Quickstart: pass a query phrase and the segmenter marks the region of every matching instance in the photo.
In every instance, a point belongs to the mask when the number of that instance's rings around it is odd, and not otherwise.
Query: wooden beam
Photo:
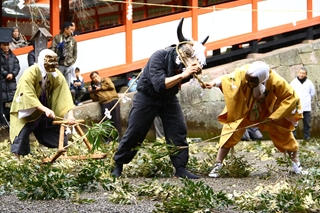
[[[50,33],[54,36],[60,33],[60,14],[59,5],[59,1],[54,0],[50,0]]]
[[[92,159],[99,159],[107,157],[107,153],[95,154],[97,153],[90,154],[83,156],[60,156],[68,150],[64,149],[67,147],[63,147],[64,143],[65,129],[65,124],[68,124],[68,121],[64,120],[61,121],[53,121],[54,126],[55,125],[60,125],[59,141],[57,153],[51,158],[45,158],[41,161],[44,163],[53,162],[57,160],[58,158],[63,159],[81,160]],[[83,142],[84,142],[89,152],[93,149],[89,141],[79,125],[80,124],[77,124],[75,127],[78,134],[83,138]],[[84,123],[84,120],[76,120],[76,123]]]
[[[70,11],[69,4],[69,0],[62,0],[61,3],[61,10],[60,14],[61,18],[60,22],[60,26],[63,26],[61,25],[65,22],[71,21],[72,19],[72,17],[70,17]]]
[[[125,31],[126,49],[126,63],[132,63],[133,58],[132,55],[132,32],[133,28],[132,27],[132,22],[133,20],[134,19],[128,20],[127,17],[127,12],[129,4],[128,0],[124,5],[125,7],[123,10],[123,15],[122,17],[123,23],[125,27]],[[133,14],[132,13],[132,18],[133,18]]]
[[[102,78],[109,77],[110,77],[127,73],[131,71],[138,70],[142,71],[141,70],[146,64],[148,60],[149,59],[142,59],[144,60],[137,61],[116,66],[103,69],[97,70]],[[89,72],[87,73],[83,73],[82,76],[83,77],[85,82],[90,82],[91,80],[89,76],[90,74]]]
[[[191,16],[192,22],[192,36],[193,40],[198,41],[198,9],[199,11],[198,6],[198,0],[192,0],[191,3],[192,8],[191,10],[192,18]]]
[[[59,159],[65,159],[76,160],[80,160],[97,159],[101,159],[106,158],[108,154],[106,153],[103,153],[99,154],[91,154],[87,155],[73,156],[59,156]],[[46,158],[42,160],[42,163],[52,163],[58,159],[58,158],[53,159],[52,157],[52,159],[48,158]],[[60,155],[64,153],[59,153]]]
[[[313,1],[311,0],[307,0],[307,19],[312,19],[313,17]]]
[[[252,0],[252,32],[255,33],[258,31],[258,0]]]

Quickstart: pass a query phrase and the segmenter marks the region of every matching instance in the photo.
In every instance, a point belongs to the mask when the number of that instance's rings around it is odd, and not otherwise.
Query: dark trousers
[[[310,139],[310,135],[311,123],[311,112],[309,111],[304,111],[303,114],[303,129],[304,139],[306,140]]]
[[[111,116],[112,116],[110,120],[112,121],[114,126],[117,130],[119,135],[119,139],[122,135],[122,128],[121,121],[120,108],[120,104],[116,104],[118,105],[111,111]],[[115,99],[108,103],[104,103],[100,104],[101,108],[101,113],[104,118],[105,115],[105,109],[111,110],[116,103],[117,103],[118,99]]]
[[[78,89],[72,89],[70,90],[74,103],[75,104],[79,104],[77,103],[81,102],[82,97],[84,96],[86,92],[86,88],[82,87],[84,88]]]
[[[29,135],[33,132],[35,136],[39,143],[49,148],[57,148],[59,143],[60,126],[58,125],[53,125],[52,123],[53,119],[49,118],[44,115],[42,115],[39,119],[33,122],[26,123],[24,127],[22,129],[19,134],[14,140],[12,145],[11,146],[11,152],[17,154],[22,155],[26,155],[30,153],[30,144]],[[65,133],[64,138],[64,146],[68,145],[67,144],[67,136]]]
[[[7,124],[3,116],[4,115],[7,121],[9,122],[10,120],[10,108],[6,107],[6,103],[4,102],[3,101],[2,109],[3,111],[2,112],[3,114],[1,116],[0,121],[1,125],[7,125]]]
[[[303,136],[305,140],[309,140],[310,138],[311,122],[311,112],[309,111],[304,111],[303,114],[303,120],[302,118],[303,124]],[[296,130],[294,130],[293,133],[296,138]]]
[[[177,146],[188,146],[186,139],[187,133],[187,129],[183,113],[177,97],[176,96],[162,100],[158,100],[147,95],[141,92],[137,92],[134,97],[133,104],[129,114],[127,130],[121,140],[117,151],[114,156],[115,162],[119,164],[127,164],[132,160],[137,152],[137,150],[132,148],[140,146],[144,140],[157,114],[159,115],[162,121],[167,144],[174,144]],[[183,148],[179,153],[170,157],[174,167],[176,168],[185,167],[188,161],[189,153],[189,148]]]

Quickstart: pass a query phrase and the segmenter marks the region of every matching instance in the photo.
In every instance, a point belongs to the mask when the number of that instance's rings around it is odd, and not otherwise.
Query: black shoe
[[[176,170],[175,176],[177,177],[184,178],[195,179],[199,179],[200,177],[189,172],[185,169],[185,168],[181,167],[177,169]]]
[[[115,168],[111,174],[113,176],[117,178],[120,177],[123,169],[123,164],[117,164],[116,162],[116,167]]]

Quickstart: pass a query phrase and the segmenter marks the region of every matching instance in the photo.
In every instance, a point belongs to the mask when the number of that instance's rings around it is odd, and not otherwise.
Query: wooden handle
[[[54,126],[55,125],[66,124],[70,123],[66,120],[62,120],[60,121],[53,121]],[[75,120],[76,123],[84,123],[84,120],[82,119],[80,120]]]
[[[201,80],[197,74],[193,73],[193,76],[196,78],[203,88],[206,88],[206,84]]]

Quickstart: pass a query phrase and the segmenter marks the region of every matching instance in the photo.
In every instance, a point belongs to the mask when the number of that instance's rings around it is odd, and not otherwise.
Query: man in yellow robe
[[[298,157],[298,144],[294,137],[292,132],[298,121],[303,117],[300,105],[300,99],[288,83],[278,74],[274,71],[270,69],[268,65],[261,61],[257,61],[251,64],[243,66],[232,73],[225,75],[213,80],[205,85],[210,89],[215,86],[220,88],[224,95],[226,104],[225,108],[218,117],[219,123],[224,123],[219,143],[220,147],[214,168],[209,175],[209,177],[218,177],[220,169],[222,168],[222,162],[227,155],[230,149],[238,143],[241,139],[246,127],[254,124],[258,124],[259,129],[268,133],[276,148],[281,152],[287,152],[292,159],[293,167],[295,173],[300,173],[302,169]]]
[[[62,118],[66,115],[70,124],[75,122],[72,109],[74,108],[72,97],[67,83],[64,77],[59,70],[56,69],[57,65],[57,55],[51,50],[45,49],[40,52],[38,59],[38,64],[33,65],[25,70],[19,81],[12,103],[10,114],[10,140],[12,141],[11,150],[18,158],[22,155],[27,155],[30,151],[30,146],[29,135],[33,132],[39,143],[47,147],[52,148],[58,147],[60,126],[51,124],[56,117],[56,116]],[[67,138],[65,134],[65,146],[67,142]]]

